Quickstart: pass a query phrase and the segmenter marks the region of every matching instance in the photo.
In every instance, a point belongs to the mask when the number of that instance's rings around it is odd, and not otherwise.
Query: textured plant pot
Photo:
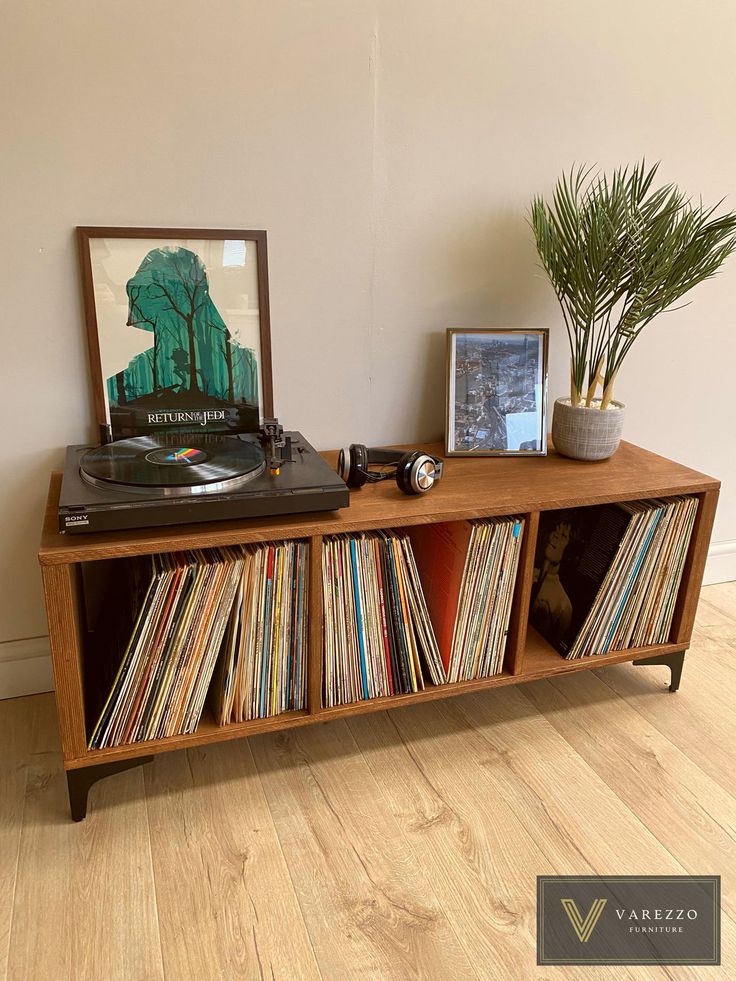
[[[572,406],[569,398],[556,399],[553,412],[552,437],[555,449],[564,456],[583,461],[596,461],[606,459],[613,455],[619,446],[625,418],[625,407],[623,403],[612,401],[606,410],[599,410],[600,400],[594,400],[592,407]]]

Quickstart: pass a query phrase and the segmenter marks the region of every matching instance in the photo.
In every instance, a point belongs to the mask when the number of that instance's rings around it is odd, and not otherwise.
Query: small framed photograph
[[[501,456],[543,456],[547,450],[547,385],[548,329],[516,328],[450,328],[447,332],[447,388],[446,455]]]
[[[256,431],[263,417],[273,417],[266,231],[79,227],[77,231],[95,407],[102,442],[169,429],[203,433],[240,433]]]

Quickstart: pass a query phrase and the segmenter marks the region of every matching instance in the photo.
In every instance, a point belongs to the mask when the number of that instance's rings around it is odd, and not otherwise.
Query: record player
[[[69,446],[67,450],[59,507],[59,530],[73,533],[96,532],[217,520],[335,509],[349,505],[348,487],[299,432],[284,433],[276,420],[267,420],[258,433],[237,435],[164,432],[118,440],[99,446]]]
[[[336,509],[349,505],[348,487],[298,432],[285,433],[274,417],[266,245],[264,231],[78,228],[91,373],[100,446],[68,446],[58,509],[60,531],[82,533]]]
[[[349,505],[348,487],[298,432],[285,433],[274,417],[266,243],[266,231],[82,227],[77,229],[94,401],[100,436],[100,446],[68,446],[58,509],[60,531],[83,533],[337,509]]]

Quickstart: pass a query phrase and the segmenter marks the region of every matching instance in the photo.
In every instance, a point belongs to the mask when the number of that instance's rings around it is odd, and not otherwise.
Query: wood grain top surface
[[[509,458],[446,458],[443,480],[427,495],[410,497],[401,493],[393,480],[351,491],[351,507],[336,511],[182,525],[99,534],[61,534],[58,530],[57,507],[62,474],[52,473],[39,555],[41,565],[63,564],[182,549],[327,534],[505,514],[522,513],[621,500],[717,490],[720,481],[624,441],[611,459],[595,463],[578,462],[558,455],[551,447],[547,457]],[[402,449],[420,448],[439,457],[443,455],[440,443]],[[321,455],[334,467],[337,453],[333,451]]]

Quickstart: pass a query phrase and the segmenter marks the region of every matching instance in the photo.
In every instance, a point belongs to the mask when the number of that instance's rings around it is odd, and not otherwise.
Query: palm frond
[[[604,364],[603,386],[608,393],[624,358],[645,326],[661,313],[672,308],[693,287],[715,275],[725,261],[736,249],[736,213],[716,215],[721,203],[709,208],[693,203],[674,183],[652,189],[660,165],[647,166],[644,160],[631,167],[617,168],[609,177],[581,164],[559,178],[549,204],[539,195],[532,200],[530,219],[540,260],[554,288],[564,316],[571,351],[571,394],[574,404],[595,385]]]

